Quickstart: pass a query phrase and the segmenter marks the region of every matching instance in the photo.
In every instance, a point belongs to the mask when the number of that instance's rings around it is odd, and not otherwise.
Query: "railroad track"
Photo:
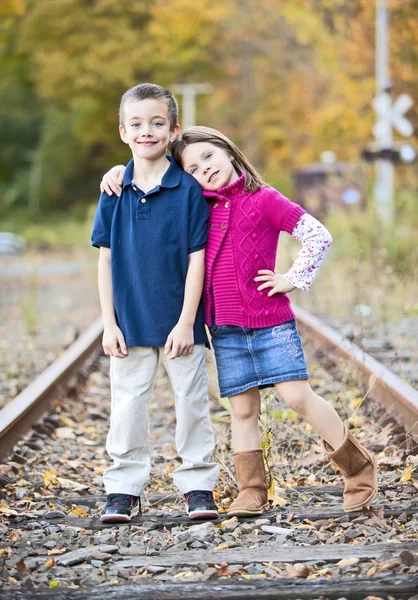
[[[101,326],[98,321],[43,376],[0,412],[0,453],[10,457],[0,468],[0,595],[4,598],[85,598],[195,598],[207,599],[294,598],[364,598],[371,596],[408,600],[418,593],[418,495],[414,476],[418,411],[416,393],[364,354],[352,353],[353,348],[327,327],[299,309],[298,322],[305,337],[308,359],[314,366],[313,378],[324,396],[333,397],[343,389],[335,374],[344,371],[344,387],[356,396],[368,393],[353,422],[364,439],[378,454],[380,466],[380,493],[370,512],[342,513],[340,477],[319,452],[318,439],[281,409],[270,396],[261,419],[273,438],[273,474],[277,482],[274,508],[255,519],[230,519],[223,513],[216,522],[197,525],[185,517],[181,500],[172,490],[171,473],[177,462],[172,444],[174,423],[172,411],[161,410],[172,401],[165,373],[161,373],[152,406],[154,471],[144,499],[144,515],[124,526],[102,525],[97,514],[105,498],[101,490],[101,472],[106,464],[104,441],[108,425],[108,394],[107,359],[99,358],[84,371],[83,384],[65,393],[61,389],[100,346]],[[218,458],[223,468],[219,488],[221,500],[234,492],[225,416],[218,406],[213,410],[219,443]],[[398,425],[388,418],[388,407],[399,419]],[[213,396],[214,365],[209,362]],[[51,410],[34,424],[50,402]],[[31,426],[31,433],[16,443]],[[373,432],[366,424],[373,419]],[[372,402],[383,402],[384,409]]]

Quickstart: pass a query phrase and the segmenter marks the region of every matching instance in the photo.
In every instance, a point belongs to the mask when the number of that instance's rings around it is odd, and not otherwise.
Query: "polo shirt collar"
[[[181,178],[182,170],[177,164],[174,160],[172,156],[167,155],[167,159],[171,162],[167,170],[164,174],[161,182],[160,187],[169,188],[173,188],[178,186]],[[133,182],[134,162],[132,158],[127,165],[124,173],[123,184],[123,188],[124,190],[127,186],[131,186]]]

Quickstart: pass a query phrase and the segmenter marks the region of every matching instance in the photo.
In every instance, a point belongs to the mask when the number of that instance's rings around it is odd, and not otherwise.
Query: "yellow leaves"
[[[227,543],[222,543],[212,549],[215,550],[223,550],[228,548],[229,547]]]
[[[26,4],[25,0],[2,0],[2,2],[0,5],[0,17],[9,16],[21,16],[25,14],[26,8]]]
[[[282,507],[286,505],[287,503],[285,499],[276,493],[275,486],[275,482],[273,478],[270,487],[268,491],[268,499],[274,507],[277,506]]]
[[[362,403],[364,399],[363,397],[356,397],[351,400],[352,407],[355,409],[359,408]]]
[[[45,567],[49,569],[55,566],[56,564],[54,559],[51,558],[47,560],[45,564]]]
[[[180,579],[180,578],[193,576],[195,574],[191,571],[187,571],[183,572],[180,572],[175,575],[174,575],[173,579]]]
[[[242,574],[243,577],[248,580],[253,579],[254,579],[266,578],[268,576],[264,573],[259,573],[261,574]]]
[[[66,427],[73,428],[77,426],[77,423],[75,422],[70,418],[64,415],[60,417],[62,422],[63,422]]]
[[[13,530],[10,534],[10,540],[12,541],[16,541],[20,539],[20,534],[15,530]]]
[[[59,581],[55,580],[51,580],[53,581],[50,581],[49,586],[51,588],[55,588],[59,587]]]
[[[86,511],[77,507],[75,509],[73,504],[73,508],[70,512],[70,514],[74,514],[79,516],[83,516],[87,514]]]
[[[58,473],[55,469],[49,469],[51,470],[46,470],[44,474],[44,484],[46,488],[57,486],[59,482],[58,481],[57,477]]]
[[[412,464],[407,467],[407,468],[403,473],[400,479],[401,482],[407,482],[412,480],[412,474],[414,470],[414,465]]]
[[[235,516],[234,516],[216,525],[215,526],[215,527],[220,529],[224,528],[233,523],[238,522],[238,518]]]

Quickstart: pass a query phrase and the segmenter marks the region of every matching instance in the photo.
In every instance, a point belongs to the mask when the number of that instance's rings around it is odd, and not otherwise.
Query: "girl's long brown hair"
[[[241,172],[245,172],[245,190],[255,192],[261,187],[268,187],[257,170],[248,160],[239,149],[227,136],[216,130],[208,127],[200,126],[193,126],[184,130],[178,138],[171,143],[170,150],[173,157],[178,164],[183,167],[182,157],[186,147],[194,143],[199,143],[204,142],[212,144],[222,149],[232,156],[232,163],[237,173]]]

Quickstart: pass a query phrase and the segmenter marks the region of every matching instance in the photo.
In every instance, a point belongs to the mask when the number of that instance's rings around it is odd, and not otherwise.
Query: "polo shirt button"
[[[146,198],[142,198],[141,201],[142,203],[146,203]]]
[[[255,217],[256,215],[255,211],[254,213],[253,211],[250,215],[251,217]]]
[[[261,256],[259,254],[254,254],[254,259],[257,259]]]
[[[255,233],[254,234],[253,232],[252,237],[254,240],[257,236],[257,234]]]
[[[270,314],[270,311],[265,311],[264,315],[267,316]]]

